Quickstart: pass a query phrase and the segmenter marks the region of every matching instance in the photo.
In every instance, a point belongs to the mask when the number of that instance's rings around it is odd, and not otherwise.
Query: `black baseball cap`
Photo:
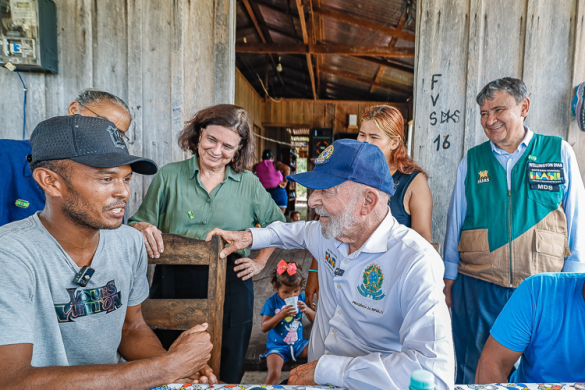
[[[113,123],[102,118],[76,115],[54,117],[39,123],[34,130],[30,139],[32,154],[28,156],[28,161],[32,163],[49,160],[69,159],[87,166],[98,168],[109,168],[130,165],[133,172],[148,175],[156,174],[158,168],[155,162],[146,158],[130,155],[119,131]]]

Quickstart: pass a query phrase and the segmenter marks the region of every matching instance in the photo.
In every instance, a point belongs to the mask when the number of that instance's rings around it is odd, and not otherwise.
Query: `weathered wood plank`
[[[213,237],[211,242],[207,242],[175,234],[163,234],[163,240],[165,247],[165,251],[160,256],[160,258],[149,258],[149,264],[167,264],[190,265],[206,265],[214,263],[218,261],[215,250],[220,237]]]
[[[416,109],[413,158],[430,174],[429,182],[433,196],[433,229],[434,241],[443,242],[447,210],[454,183],[456,168],[463,154],[464,118],[466,95],[467,58],[465,53],[468,45],[468,24],[469,0],[447,0],[435,2],[423,2],[418,9],[417,23],[418,49],[419,55],[415,59],[416,73]]]
[[[585,0],[577,0],[577,10],[575,20],[575,25],[572,36],[573,45],[572,76],[571,90],[573,93],[576,86],[585,80],[585,68],[583,65],[585,62]],[[573,147],[575,151],[579,165],[582,177],[585,177],[585,132],[579,130],[576,120],[570,122],[567,140]]]
[[[144,110],[143,101],[143,81],[142,72],[137,70],[142,69],[143,21],[142,0],[128,0],[128,26],[127,24],[128,49],[127,68],[134,71],[129,72],[127,81],[128,97],[127,103],[130,109],[133,119],[128,134],[130,140],[127,144],[130,153],[134,155],[143,156],[143,114]],[[149,182],[148,176],[144,176],[140,175],[133,178],[130,183],[131,191],[126,217],[132,216],[137,211],[146,192]]]
[[[183,330],[187,330],[198,324],[206,322],[208,317],[209,310],[207,300],[203,299],[199,300],[191,299],[147,299],[142,304],[142,310],[144,319],[148,326],[154,329]]]
[[[531,94],[531,103],[530,112],[525,122],[533,131],[543,134],[560,136],[566,139],[570,124],[569,106],[574,93],[572,89],[573,69],[572,65],[575,48],[570,39],[575,28],[576,16],[576,10],[575,1],[565,1],[552,4],[548,1],[540,0],[528,0],[526,33],[525,60],[523,72],[523,78]]]

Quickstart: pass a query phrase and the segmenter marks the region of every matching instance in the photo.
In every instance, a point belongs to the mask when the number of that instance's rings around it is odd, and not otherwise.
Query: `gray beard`
[[[326,212],[324,208],[315,208],[316,213],[322,216],[329,217],[329,222],[325,223],[321,220],[320,221],[322,235],[327,239],[334,239],[343,235],[347,228],[350,228],[357,224],[357,219],[353,212],[355,208],[358,198],[357,194],[349,203],[341,215],[337,216],[332,216]]]

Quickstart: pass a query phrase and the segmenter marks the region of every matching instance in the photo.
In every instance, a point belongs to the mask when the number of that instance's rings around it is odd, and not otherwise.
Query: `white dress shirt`
[[[315,381],[320,384],[328,384],[355,389],[408,389],[412,370],[423,369],[435,374],[437,389],[452,389],[454,384],[454,359],[451,323],[443,292],[444,267],[440,256],[429,243],[416,232],[398,223],[388,210],[387,216],[360,249],[348,256],[349,246],[334,239],[328,240],[323,237],[319,222],[274,223],[263,229],[250,229],[253,235],[252,250],[273,246],[285,249],[308,249],[318,261],[320,291],[318,308],[309,346],[309,361],[319,360],[315,373]]]

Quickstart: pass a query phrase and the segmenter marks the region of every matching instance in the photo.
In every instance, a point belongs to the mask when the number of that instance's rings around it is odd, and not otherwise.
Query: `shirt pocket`
[[[564,265],[565,256],[570,256],[570,252],[566,244],[566,238],[563,234],[539,229],[535,229],[535,245],[534,260],[531,265],[532,271],[533,274],[545,272],[560,272]]]
[[[461,233],[458,249],[462,261],[467,264],[479,266],[491,264],[492,260],[490,255],[488,235],[488,229],[473,229],[469,230],[463,230]]]
[[[564,189],[564,185],[559,184],[559,191],[551,191],[534,189],[528,188],[528,198],[534,201],[550,208],[554,209],[558,208],[561,203]],[[529,186],[531,184],[526,184]]]

